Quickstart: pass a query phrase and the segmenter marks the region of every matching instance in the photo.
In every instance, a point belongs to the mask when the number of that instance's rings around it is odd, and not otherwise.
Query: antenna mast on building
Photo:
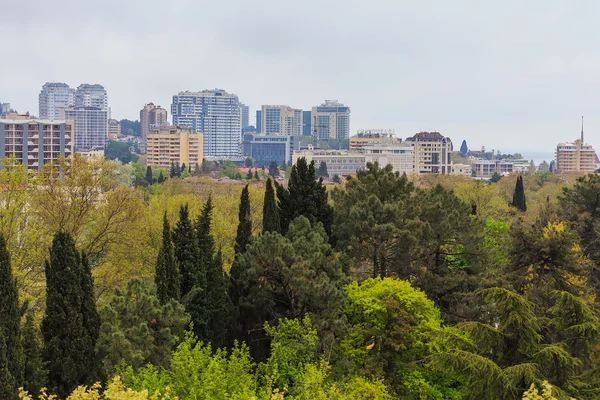
[[[581,141],[583,145],[584,139],[583,123],[583,117],[582,115],[582,119],[581,134]]]

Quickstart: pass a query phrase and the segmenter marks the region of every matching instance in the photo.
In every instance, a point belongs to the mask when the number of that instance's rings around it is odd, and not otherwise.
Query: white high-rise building
[[[268,135],[302,136],[302,129],[303,118],[301,109],[295,109],[285,105],[263,105],[261,109],[261,125],[262,133]]]
[[[75,92],[74,103],[75,107],[95,107],[101,109],[99,110],[108,111],[107,92],[103,86],[98,84],[81,84]]]
[[[174,126],[187,127],[191,128],[193,133],[202,132],[204,136],[204,156],[228,159],[241,157],[241,150],[242,114],[240,110],[240,103],[237,95],[229,93],[221,89],[216,89],[197,92],[181,92],[173,97],[171,108]]]
[[[84,149],[88,149],[98,147],[104,148],[107,142],[108,134],[108,111],[95,107],[69,107],[62,110],[61,119],[70,121],[74,121],[74,144],[75,150]]]
[[[42,89],[39,95],[39,119],[59,120],[61,110],[74,105],[74,89],[70,88],[68,84],[62,83],[50,83],[50,82],[43,85]]]

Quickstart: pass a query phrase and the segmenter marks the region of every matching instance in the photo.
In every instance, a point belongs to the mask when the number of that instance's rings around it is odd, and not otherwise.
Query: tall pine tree
[[[42,350],[39,331],[34,322],[33,313],[28,313],[26,317],[24,325],[22,329],[22,342],[25,361],[25,377],[23,386],[26,391],[32,395],[39,393],[40,389],[46,385],[46,378],[47,372],[44,364],[42,360]]]
[[[200,277],[202,287],[206,287],[206,271],[214,256],[215,250],[215,246],[214,239],[211,234],[212,213],[214,208],[211,195],[207,201],[203,208],[201,213],[196,222],[196,229],[199,251],[199,257]]]
[[[151,166],[147,166],[146,177],[146,179],[149,185],[152,185],[153,183],[153,175]]]
[[[60,396],[65,397],[77,386],[91,383],[98,369],[97,360],[94,356],[94,348],[98,335],[97,329],[98,317],[93,300],[93,282],[87,263],[76,250],[73,238],[65,232],[58,232],[54,235],[50,255],[50,260],[45,263],[46,283],[46,310],[42,325],[44,344],[43,358],[48,366],[48,383],[50,388]]]
[[[512,205],[513,206],[524,212],[527,210],[526,201],[523,183],[523,179],[520,174],[517,178],[515,189],[513,194],[513,198]]]
[[[250,212],[250,203],[248,185],[246,185],[242,191],[240,199],[239,212],[239,222],[237,230],[237,234],[235,244],[235,250],[236,254],[245,252],[247,246],[251,239],[252,233],[252,224]]]
[[[206,294],[208,309],[207,338],[214,348],[220,348],[231,344],[231,333],[234,320],[234,308],[230,297],[227,290],[228,288],[226,277],[223,268],[222,253],[220,249],[215,256],[212,263],[207,267],[207,290]]]
[[[173,233],[174,250],[179,266],[181,276],[180,289],[180,294],[182,297],[191,291],[194,286],[198,286],[203,287],[203,283],[198,281],[198,261],[199,257],[197,239],[191,222],[189,218],[188,204],[180,206],[179,219]]]
[[[279,215],[276,201],[275,197],[275,193],[271,179],[267,178],[266,188],[265,193],[263,207],[263,233],[268,232],[280,232],[281,228],[280,227]]]
[[[180,300],[180,276],[178,264],[175,255],[169,223],[165,212],[163,220],[163,229],[162,244],[158,254],[155,271],[155,282],[157,290],[157,296],[162,304],[166,304],[171,299]]]
[[[0,234],[0,360],[0,393],[0,398],[5,398],[9,399],[16,398],[18,387],[23,384],[24,366],[24,362],[23,349],[21,343],[19,302],[18,297],[18,292],[15,280],[12,274],[11,263],[4,236]],[[3,360],[6,365],[1,365]]]

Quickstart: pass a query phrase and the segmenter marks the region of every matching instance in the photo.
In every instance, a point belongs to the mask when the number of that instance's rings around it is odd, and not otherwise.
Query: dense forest
[[[118,161],[84,160],[76,157],[32,175],[9,159],[0,173],[0,399],[52,398],[91,399],[466,399],[600,399],[600,324],[597,297],[600,291],[600,176],[571,177],[545,173],[514,174],[489,184],[457,176],[405,176],[374,163],[338,185],[325,185],[313,165],[302,159],[292,168],[286,185],[258,173],[226,184],[200,173],[196,176],[147,172],[147,185],[135,185],[140,173]]]

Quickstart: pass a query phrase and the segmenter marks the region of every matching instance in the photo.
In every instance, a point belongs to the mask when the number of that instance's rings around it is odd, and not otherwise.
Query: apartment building
[[[323,104],[313,107],[311,113],[311,130],[312,134],[315,138],[323,140],[334,139],[348,139],[350,135],[350,107],[344,105],[336,100],[326,100]]]
[[[15,114],[10,114],[4,119],[0,119],[0,159],[13,156],[30,170],[41,170],[43,165],[50,164],[57,160],[60,156],[69,157],[73,154],[73,140],[74,126],[72,121],[31,119],[27,116],[19,116]]]
[[[239,99],[237,95],[229,93],[221,89],[216,89],[197,92],[181,92],[173,97],[173,102],[171,106],[171,111],[173,119],[173,125],[190,128],[192,133],[203,132],[204,157],[227,159],[237,158],[241,156],[241,145],[242,137],[241,128],[242,124]]]
[[[445,137],[438,132],[420,132],[411,137],[407,138],[405,141],[413,146],[415,161],[415,173],[422,174],[451,174],[451,163],[450,154],[452,150],[452,143],[449,137]]]
[[[300,109],[295,109],[285,105],[263,105],[261,108],[261,129],[260,133],[267,135],[279,135],[298,136],[302,135],[303,129],[303,111]]]
[[[60,113],[62,109],[72,106],[76,103],[74,101],[75,90],[71,88],[65,83],[49,82],[44,84],[39,95],[39,118],[43,119],[56,120],[60,120]]]
[[[496,172],[502,175],[507,175],[511,173],[516,171],[514,162],[506,160],[488,160],[474,157],[470,157],[470,162],[472,173],[475,177],[490,177]],[[453,170],[455,167],[453,164]],[[526,163],[529,165],[529,162]]]
[[[94,107],[107,112],[109,112],[107,96],[107,92],[103,86],[98,84],[81,84],[76,90],[74,94],[74,106],[79,107]]]
[[[171,164],[191,166],[193,168],[196,164],[201,165],[204,157],[203,146],[203,134],[199,132],[193,132],[191,128],[169,126],[154,129],[148,133],[146,143],[147,165],[156,168],[170,169]]]
[[[120,121],[119,121],[115,119],[109,119],[108,122],[108,126],[109,134],[108,132],[109,139],[113,140],[117,138],[121,135],[121,126]]]
[[[365,155],[363,154],[341,150],[316,150],[310,148],[307,150],[293,151],[292,162],[295,165],[300,158],[305,157],[308,163],[314,161],[316,170],[320,167],[321,161],[326,163],[329,176],[337,175],[342,176],[353,175],[357,171],[365,168]]]
[[[140,112],[141,137],[143,143],[146,139],[147,135],[151,130],[168,125],[168,115],[167,110],[163,108],[159,105],[155,105],[151,102],[144,105],[143,109]]]
[[[106,146],[108,135],[108,112],[97,107],[69,107],[61,110],[61,119],[65,120],[74,121],[74,149],[76,150],[85,148],[104,147]]]
[[[263,135],[245,134],[243,142],[243,151],[244,157],[252,157],[258,167],[269,166],[272,161],[276,161],[278,165],[285,165],[292,160],[293,151],[300,150],[300,143],[299,136]]]

